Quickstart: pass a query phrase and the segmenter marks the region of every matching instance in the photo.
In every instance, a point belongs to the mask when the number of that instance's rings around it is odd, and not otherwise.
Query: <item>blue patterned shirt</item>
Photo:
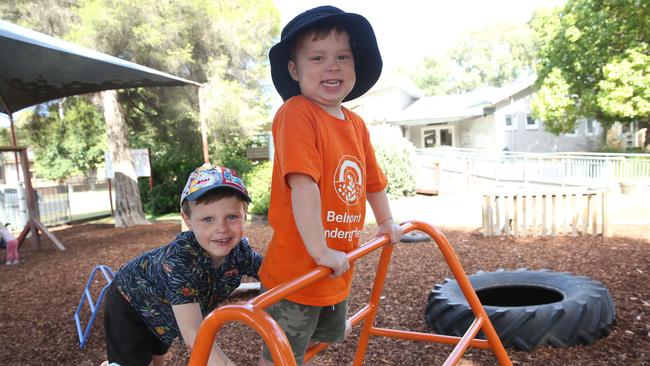
[[[149,251],[125,264],[116,275],[114,281],[118,289],[141,317],[150,330],[159,337],[162,343],[169,346],[180,333],[171,306],[190,303],[199,303],[204,317],[231,294],[240,284],[243,275],[256,277],[262,260],[262,256],[251,248],[246,238],[242,239],[225,258],[218,268],[214,266],[211,257],[198,243],[192,231],[187,231],[177,235],[173,241],[166,245]]]

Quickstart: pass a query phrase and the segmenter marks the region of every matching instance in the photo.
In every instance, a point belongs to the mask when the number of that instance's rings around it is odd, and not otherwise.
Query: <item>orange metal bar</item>
[[[374,327],[375,320],[393,248],[386,236],[376,237],[348,254],[348,259],[351,263],[377,249],[382,247],[382,252],[377,268],[377,273],[370,298],[369,303],[350,318],[352,325],[364,321],[355,357],[354,366],[362,366],[370,336],[386,336],[396,338],[456,345],[444,365],[456,365],[468,347],[491,348],[495,354],[500,365],[512,365],[510,360],[457,257],[448,241],[441,232],[426,223],[415,221],[410,221],[402,224],[403,233],[419,229],[431,236],[438,246],[472,309],[476,319],[461,338],[427,333],[379,328]],[[331,269],[324,267],[318,267],[305,275],[271,289],[246,303],[223,306],[210,313],[203,322],[196,337],[189,363],[190,366],[206,365],[217,331],[227,322],[240,321],[254,329],[263,339],[269,348],[275,365],[295,366],[295,361],[286,337],[280,327],[263,309],[329,274]],[[305,360],[309,360],[328,346],[321,342],[310,348],[305,355]],[[488,340],[474,339],[479,330],[483,331]]]
[[[392,329],[380,328],[374,327],[371,331],[371,336],[381,336],[416,341],[421,341],[433,343],[437,343],[455,345],[459,343],[461,339],[460,337],[442,335],[430,333],[421,333],[417,332]],[[480,339],[472,339],[469,345],[475,348],[489,349],[490,345],[486,340]]]
[[[443,366],[451,366],[456,365],[480,329],[483,322],[483,318],[476,318],[474,322],[470,326],[465,334],[444,363]]]
[[[191,356],[189,361],[189,365],[207,365],[208,360],[213,343],[215,342],[216,334],[223,325],[231,321],[239,321],[244,323],[255,330],[262,338],[267,345],[276,365],[296,366],[295,360],[286,336],[280,327],[262,308],[254,307],[250,304],[245,303],[236,305],[227,305],[219,308],[209,314],[202,323],[194,343]]]
[[[381,254],[377,268],[377,272],[370,297],[369,304],[370,310],[364,319],[365,319],[359,339],[353,365],[358,366],[362,365],[365,355],[370,335],[371,330],[374,325],[378,307],[386,275],[388,271],[388,266],[390,262],[390,258],[392,254],[393,245],[389,245],[384,246]]]
[[[446,238],[440,231],[425,223],[414,221],[405,223],[405,225],[415,225],[420,230],[424,231],[434,239],[458,283],[476,318],[485,319],[481,327],[497,359],[501,365],[512,365],[512,364],[492,324],[469,280],[450,244]]]

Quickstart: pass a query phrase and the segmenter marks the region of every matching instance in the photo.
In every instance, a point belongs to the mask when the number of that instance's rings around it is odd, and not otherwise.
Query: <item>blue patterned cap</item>
[[[247,202],[252,201],[242,180],[235,171],[229,168],[218,166],[214,166],[210,164],[205,164],[197,168],[190,174],[185,187],[182,192],[180,202],[182,206],[183,200],[194,201],[207,192],[219,188],[227,188],[232,189],[240,193]]]

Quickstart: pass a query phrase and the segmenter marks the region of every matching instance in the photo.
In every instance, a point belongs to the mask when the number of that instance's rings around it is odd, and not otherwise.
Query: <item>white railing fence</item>
[[[544,191],[535,191],[485,194],[483,198],[482,213],[482,231],[484,236],[497,236],[502,235],[519,237],[536,236],[556,236],[601,235],[605,237],[611,236],[608,211],[608,195],[607,191],[587,190],[575,190],[565,189],[560,192]]]
[[[435,162],[439,162],[442,172],[463,174],[468,176],[492,179],[496,181],[531,182],[537,183],[605,188],[616,186],[621,182],[650,182],[650,154],[608,154],[586,153],[530,153],[465,149],[437,148],[439,149],[420,149],[416,151],[419,165],[431,165]]]

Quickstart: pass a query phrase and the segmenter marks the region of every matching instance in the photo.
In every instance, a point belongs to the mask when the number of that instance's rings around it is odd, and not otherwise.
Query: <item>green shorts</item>
[[[267,308],[266,310],[278,323],[285,333],[291,346],[296,362],[298,366],[303,364],[305,352],[310,341],[329,343],[339,342],[344,339],[348,308],[348,300],[346,299],[337,304],[328,306],[312,306],[299,304],[283,299]],[[269,350],[265,343],[263,350],[263,357],[268,360],[272,360]]]

